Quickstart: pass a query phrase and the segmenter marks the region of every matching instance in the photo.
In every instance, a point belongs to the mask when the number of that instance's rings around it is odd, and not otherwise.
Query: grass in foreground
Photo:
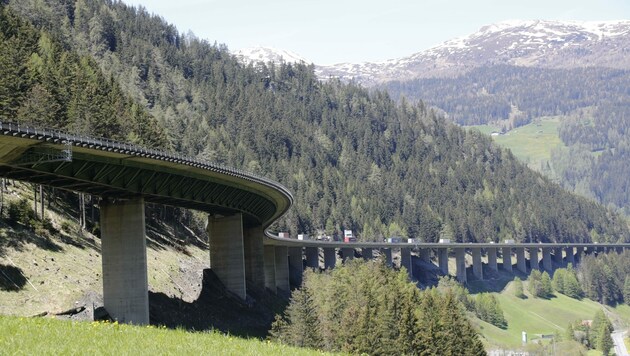
[[[93,322],[74,322],[43,318],[0,317],[0,348],[3,354],[148,354],[202,354],[225,355],[320,355],[325,353],[313,350],[291,347],[277,343],[252,339],[242,339],[216,332],[202,333],[193,333],[180,330],[172,330],[153,327],[140,327],[115,323]]]

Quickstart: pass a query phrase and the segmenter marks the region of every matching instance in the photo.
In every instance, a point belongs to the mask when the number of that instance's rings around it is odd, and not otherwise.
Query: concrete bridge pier
[[[345,248],[341,248],[342,256],[342,260],[344,263],[348,260],[350,260],[354,259],[354,248],[344,247]]]
[[[289,263],[289,279],[291,286],[295,287],[299,287],[302,283],[302,278],[304,266],[303,262],[302,251],[302,247],[288,247]]]
[[[244,300],[246,299],[245,266],[242,214],[238,213],[230,216],[209,216],[207,229],[209,237],[210,253],[210,265],[212,270],[218,277],[228,290]]]
[[[266,288],[274,293],[278,292],[277,291],[276,287],[275,266],[276,259],[275,256],[275,246],[265,245],[264,248],[264,284]]]
[[[143,198],[134,198],[129,200],[110,201],[104,198],[101,204],[101,211],[100,215],[104,306],[112,318],[122,323],[129,323],[137,325],[145,325],[149,323],[149,312],[145,225],[144,202]]]
[[[431,263],[431,249],[427,248],[422,248],[420,249],[419,250],[419,257],[422,262]]]
[[[278,292],[286,293],[290,293],[289,273],[288,250],[288,246],[275,246],[275,285]]]
[[[527,273],[526,259],[525,256],[525,248],[523,247],[518,247],[514,249],[516,255],[517,263],[517,270],[525,274]]]
[[[401,248],[401,267],[405,267],[408,273],[409,279],[413,279],[412,261],[411,256],[411,249],[407,248]]]
[[[324,268],[327,269],[331,269],[335,267],[336,261],[336,252],[334,248],[323,248],[324,258]]]
[[[306,263],[306,267],[309,268],[318,269],[319,267],[319,255],[318,248],[316,247],[305,247]]]
[[[510,273],[512,273],[512,263],[511,248],[509,247],[502,247],[502,269]]]
[[[572,247],[566,247],[565,250],[566,256],[566,258],[567,266],[570,262],[574,268],[575,266],[575,261],[574,248]]]
[[[389,248],[383,248],[382,250],[381,248],[381,253],[384,255],[385,263],[388,267],[391,267],[392,265],[392,250]]]
[[[543,247],[542,250],[543,260],[542,258],[543,264],[543,269],[548,272],[551,273],[553,270],[553,268],[551,256],[551,248],[549,247]]]
[[[363,248],[362,251],[362,258],[365,260],[371,260],[373,257],[373,249],[371,248]]]
[[[487,257],[488,261],[488,268],[494,272],[498,272],[497,255],[497,249],[496,247],[486,248]]]
[[[624,250],[624,248],[622,247],[616,247],[615,249],[618,254],[622,254]]]
[[[244,230],[244,250],[245,268],[246,286],[247,288],[247,283],[251,283],[260,288],[264,288],[264,250],[263,243],[264,233],[261,226],[254,227]]]
[[[579,245],[576,249],[575,258],[574,258],[576,263],[578,263],[580,262],[582,258],[582,254],[584,253],[584,248],[580,246]]]
[[[537,248],[531,247],[533,248],[529,248],[529,252],[530,268],[532,271],[535,270],[540,270],[539,265],[538,248]]]
[[[563,257],[562,248],[558,247],[557,247],[553,249],[553,262],[561,266],[563,265]]]
[[[444,248],[438,248],[437,250],[439,267],[441,272],[445,275],[449,275],[448,258],[448,250],[445,246]]]
[[[585,253],[586,255],[590,255],[594,253],[595,252],[595,248],[592,246],[588,246],[587,248],[586,246]]]
[[[461,283],[467,283],[466,267],[465,258],[466,251],[465,248],[455,248],[456,268],[456,276],[457,280]]]
[[[471,249],[472,257],[472,267],[473,275],[479,280],[483,280],[483,274],[482,253],[481,248],[473,248]]]

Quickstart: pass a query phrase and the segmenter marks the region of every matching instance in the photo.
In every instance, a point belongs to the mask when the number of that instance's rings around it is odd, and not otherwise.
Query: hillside
[[[51,2],[46,6],[33,6],[31,1],[10,2],[9,7],[41,28],[50,30],[51,36],[79,54],[92,56],[107,77],[111,76],[126,94],[148,111],[166,134],[169,146],[182,153],[234,166],[278,180],[295,193],[297,205],[276,227],[293,233],[325,231],[330,234],[347,227],[356,231],[362,239],[378,239],[395,234],[432,241],[446,235],[458,241],[495,241],[507,238],[537,241],[585,241],[596,235],[603,241],[628,240],[627,223],[597,205],[567,193],[520,163],[509,153],[500,149],[487,137],[476,132],[467,132],[449,123],[423,105],[397,104],[384,92],[371,93],[360,87],[335,81],[324,83],[317,81],[313,66],[285,64],[243,65],[222,46],[211,45],[190,35],[180,35],[174,27],[140,9],[136,9],[117,2]]]

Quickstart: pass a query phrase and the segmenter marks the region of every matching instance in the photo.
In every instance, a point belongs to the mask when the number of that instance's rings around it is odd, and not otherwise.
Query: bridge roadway
[[[239,298],[246,299],[248,286],[260,286],[282,294],[290,292],[291,282],[298,286],[304,266],[312,268],[333,268],[337,260],[337,250],[341,251],[342,261],[359,255],[366,259],[375,257],[376,250],[391,264],[393,250],[400,255],[400,261],[413,279],[412,251],[420,260],[430,263],[436,259],[442,273],[448,274],[449,250],[456,258],[457,279],[465,283],[467,279],[466,253],[472,254],[472,273],[475,278],[484,279],[482,255],[486,255],[486,271],[498,271],[497,256],[502,255],[502,269],[512,272],[512,254],[516,256],[516,269],[524,273],[528,270],[525,250],[529,250],[529,261],[542,262],[542,268],[551,271],[555,266],[578,262],[582,254],[614,249],[621,250],[628,248],[630,244],[468,244],[348,243],[280,238],[265,230],[289,209],[293,202],[292,194],[283,186],[270,180],[230,168],[190,158],[113,141],[0,122],[0,176],[99,196],[103,277],[103,292],[105,308],[114,319],[126,323],[147,324],[149,319],[144,206],[146,202],[190,208],[208,213],[208,227],[210,266],[226,288]],[[542,253],[542,259],[537,258],[539,249]]]

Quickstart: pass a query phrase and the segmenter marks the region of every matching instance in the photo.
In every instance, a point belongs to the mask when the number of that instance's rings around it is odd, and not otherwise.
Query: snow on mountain
[[[503,64],[538,67],[557,68],[571,68],[593,66],[630,69],[630,20],[597,22],[551,21],[533,20],[529,21],[513,20],[485,26],[469,36],[453,39],[434,47],[407,57],[375,63],[368,62],[355,64],[343,63],[330,66],[318,66],[316,70],[321,79],[337,77],[348,80],[354,80],[368,85],[386,81],[427,77],[454,76],[480,66]]]
[[[313,62],[297,54],[290,51],[278,49],[270,47],[258,46],[260,47],[254,47],[239,49],[233,53],[244,62],[274,62],[278,63],[282,61],[289,63],[298,63],[303,62],[309,64]]]

